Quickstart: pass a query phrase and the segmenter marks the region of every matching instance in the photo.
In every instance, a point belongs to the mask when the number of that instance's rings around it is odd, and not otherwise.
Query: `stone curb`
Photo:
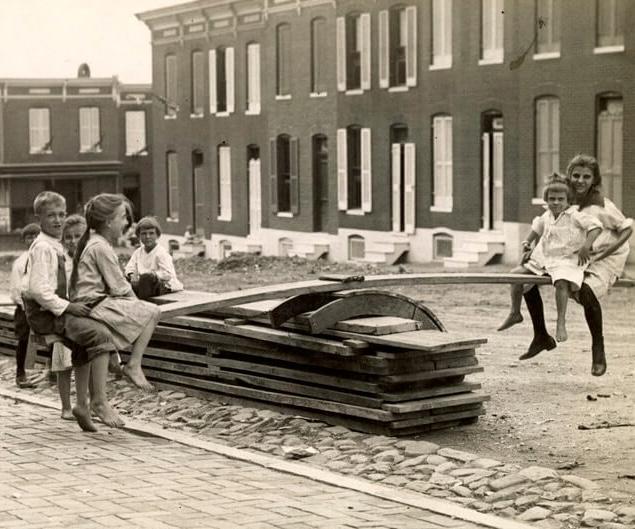
[[[283,461],[276,458],[208,441],[204,441],[184,433],[161,428],[139,420],[126,419],[126,424],[122,429],[132,433],[158,437],[192,447],[201,449],[234,459],[334,486],[359,492],[412,507],[431,511],[444,516],[496,529],[533,529],[532,525],[483,513],[420,493],[414,493],[364,481],[360,479],[343,476],[326,470],[316,469],[303,464]],[[0,388],[0,396],[40,406],[60,410],[59,404],[50,400]]]

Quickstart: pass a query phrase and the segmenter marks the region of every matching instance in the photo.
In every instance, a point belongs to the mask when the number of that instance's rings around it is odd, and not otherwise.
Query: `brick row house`
[[[635,215],[635,152],[633,146],[635,109],[628,95],[635,92],[635,31],[635,4],[622,0],[409,0],[200,0],[137,14],[152,32],[153,89],[165,103],[154,107],[153,148],[155,174],[153,202],[167,233],[182,234],[190,224],[204,237],[212,257],[221,258],[231,251],[259,251],[265,254],[382,262],[444,260],[449,267],[498,259],[515,262],[531,219],[542,210],[541,190],[546,174],[564,170],[568,158],[579,152],[595,154],[601,162],[606,192],[629,216]]]
[[[91,78],[87,65],[81,65],[77,79],[0,79],[0,234],[17,230],[33,220],[32,204],[37,193],[46,189],[57,191],[66,197],[69,214],[77,211],[93,195],[102,192],[123,192],[133,203],[137,215],[153,211],[152,194],[142,190],[152,188],[151,122],[153,102],[150,85],[121,84],[117,78]]]

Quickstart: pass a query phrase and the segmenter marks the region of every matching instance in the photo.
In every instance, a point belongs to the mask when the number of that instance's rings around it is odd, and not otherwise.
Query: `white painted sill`
[[[561,55],[560,56],[560,52],[550,52],[546,53],[538,53],[533,55],[533,60],[539,61],[544,60],[559,59]]]
[[[315,92],[311,92],[309,95],[310,98],[322,98],[327,97],[328,93],[326,92],[321,92],[317,93]]]
[[[434,71],[450,69],[452,68],[452,62],[450,61],[448,62],[440,62],[435,64],[431,64],[429,67],[429,71]]]
[[[492,65],[499,64],[503,64],[505,58],[501,57],[495,57],[497,58],[481,59],[477,62],[479,66]]]
[[[231,217],[219,216],[217,218],[218,221],[227,222],[231,222]]]
[[[260,115],[260,110],[249,110],[249,109],[245,111],[245,115],[252,116],[256,115]]]
[[[353,89],[347,90],[345,91],[345,95],[362,95],[364,92],[364,90],[360,88],[361,89]]]
[[[277,215],[275,216],[282,218],[293,218],[293,213],[289,212],[279,212],[275,214]]]
[[[624,45],[616,45],[614,46],[610,46],[594,47],[593,53],[597,55],[601,54],[622,53],[626,50]]]
[[[175,114],[173,115],[164,115],[164,120],[173,120],[177,119],[177,115]]]
[[[543,198],[537,197],[535,197],[531,199],[531,203],[532,205],[536,205],[545,206],[546,204]]]
[[[217,117],[229,117],[231,114],[231,112],[225,111],[221,112],[218,112],[214,114]]]
[[[34,155],[44,155],[53,154],[53,151],[51,150],[44,150],[46,151],[38,150],[31,150],[30,149],[29,154]]]
[[[435,205],[431,206],[430,207],[430,211],[433,212],[451,213],[452,211],[452,207],[438,206],[433,206]]]
[[[179,221],[179,219],[177,218],[166,217],[166,222],[174,223],[178,223]]]
[[[148,152],[146,151],[145,151],[141,153],[133,152],[126,152],[125,156],[131,157],[142,156],[148,156]]]
[[[275,96],[275,100],[280,101],[291,100],[292,98],[291,94],[287,94],[283,95],[277,95]]]
[[[359,216],[364,216],[365,214],[365,212],[361,209],[353,209],[351,210],[346,210],[346,214],[348,215]]]
[[[406,85],[402,85],[398,86],[390,87],[388,89],[388,92],[393,93],[403,92],[407,92],[409,89],[410,88]]]
[[[190,114],[190,118],[193,119],[200,119],[204,117],[204,113],[198,113],[196,114]]]

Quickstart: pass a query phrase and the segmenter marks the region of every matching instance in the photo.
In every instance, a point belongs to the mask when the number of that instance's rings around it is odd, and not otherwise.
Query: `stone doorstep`
[[[419,509],[427,510],[453,519],[457,519],[494,529],[532,529],[533,526],[517,521],[479,512],[456,504],[446,500],[434,498],[423,494],[395,488],[335,473],[327,470],[317,469],[301,463],[285,461],[278,458],[199,439],[186,433],[164,429],[159,426],[137,420],[127,419],[126,424],[122,429],[131,433],[154,436],[189,446],[205,450],[227,457],[320,482],[341,488],[348,489]],[[46,399],[0,388],[0,396],[31,404],[59,410],[59,404]]]

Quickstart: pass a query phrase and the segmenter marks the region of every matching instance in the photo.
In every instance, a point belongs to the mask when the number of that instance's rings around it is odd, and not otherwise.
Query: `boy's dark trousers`
[[[16,350],[16,379],[24,379],[26,375],[25,366],[30,330],[25,313],[21,306],[17,305],[14,314],[14,332],[18,342]]]

